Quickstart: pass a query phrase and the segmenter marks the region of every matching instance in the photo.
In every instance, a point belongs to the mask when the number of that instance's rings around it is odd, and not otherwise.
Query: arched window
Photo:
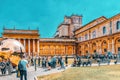
[[[107,52],[107,49],[104,49],[104,52]]]
[[[96,38],[96,31],[93,31],[92,34],[92,38]]]
[[[120,30],[120,21],[117,21],[116,25],[116,29],[119,30]]]
[[[78,47],[81,49],[81,46]]]
[[[88,53],[88,51],[85,52]]]
[[[93,43],[94,48],[96,45],[96,43]]]
[[[88,35],[86,34],[85,36],[85,40],[87,40],[88,39]]]
[[[105,47],[107,45],[106,41],[104,41],[103,44]]]
[[[120,39],[117,41],[120,42]]]
[[[106,34],[106,27],[103,27],[103,34]]]
[[[82,38],[80,37],[79,36],[78,41],[81,41]]]
[[[94,53],[96,53],[96,50],[94,50]]]

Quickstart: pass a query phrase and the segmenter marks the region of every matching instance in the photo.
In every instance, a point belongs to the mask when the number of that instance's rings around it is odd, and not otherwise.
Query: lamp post
[[[37,57],[38,56],[35,56],[34,59],[34,64],[35,72],[37,69],[36,63]]]
[[[23,55],[22,49],[20,46],[20,58],[22,58],[22,53]]]
[[[34,66],[33,54],[33,51],[32,54],[32,66]]]
[[[32,53],[32,60],[33,58],[33,51]]]

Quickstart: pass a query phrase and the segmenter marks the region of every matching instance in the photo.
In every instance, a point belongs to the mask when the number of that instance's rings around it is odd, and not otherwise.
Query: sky
[[[83,22],[82,25],[84,25],[93,20],[101,16],[105,16],[105,17],[109,18],[119,13],[120,13],[120,0],[0,0],[0,33],[4,32],[3,31],[3,26],[8,29],[13,29],[14,27],[17,29],[28,29],[29,26],[31,30],[33,29],[37,29],[39,26],[39,32],[41,36],[39,37],[44,38],[50,38],[54,37],[55,31],[56,33],[57,28],[62,21],[63,23],[64,17],[65,15],[69,16],[73,14],[81,15],[83,16],[82,21]],[[2,36],[2,34],[0,34],[1,38]]]

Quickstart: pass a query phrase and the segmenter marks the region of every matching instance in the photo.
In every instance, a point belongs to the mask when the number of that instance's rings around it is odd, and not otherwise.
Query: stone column
[[[28,52],[30,56],[30,39],[28,39]]]
[[[99,43],[99,54],[102,54],[101,43]]]
[[[112,39],[112,54],[116,53],[115,52],[114,47],[114,39]]]
[[[55,48],[54,54],[57,55],[56,52],[56,46],[54,46]]]
[[[26,52],[26,40],[24,38],[24,43],[23,44]]]
[[[83,50],[82,48],[83,52],[82,55],[85,55],[85,48],[84,50],[85,46],[83,44]]]
[[[88,52],[90,55],[90,50],[89,49],[90,45],[88,41]]]
[[[64,56],[65,54],[65,45],[63,45],[64,47]]]
[[[49,47],[47,51],[48,53],[49,51],[48,55],[53,55],[51,54],[50,45],[47,46]]]
[[[26,45],[26,40],[24,38],[24,48]]]
[[[75,48],[73,44],[73,50],[72,55],[75,54],[74,51]]]
[[[37,51],[39,55],[39,38],[37,41]]]
[[[108,38],[108,52],[110,52],[110,40]]]
[[[65,54],[68,55],[68,52],[67,45],[65,45]]]
[[[97,44],[96,46],[97,48],[96,47],[96,52],[100,54],[99,51],[99,45],[98,40],[96,44]]]
[[[18,40],[20,43],[20,38]]]
[[[90,54],[94,54],[92,52],[92,44],[93,43],[89,42],[89,48],[88,46],[89,50],[88,48]]]
[[[89,30],[89,41],[91,38],[91,32]]]
[[[35,53],[35,39],[33,39],[33,53]]]
[[[56,55],[55,52],[55,45],[54,48],[54,55]]]
[[[97,27],[96,32],[96,38],[99,37],[99,33],[98,35],[99,29]]]

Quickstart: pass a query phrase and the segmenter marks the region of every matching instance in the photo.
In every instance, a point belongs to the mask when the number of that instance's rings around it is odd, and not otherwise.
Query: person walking
[[[68,65],[68,55],[66,55],[65,58],[65,63],[67,67]]]
[[[56,62],[57,60],[55,55],[52,59],[53,66],[51,67],[56,68]]]
[[[2,68],[1,69],[2,75],[5,75],[6,73],[6,63],[4,58],[1,63]]]
[[[61,56],[59,54],[57,60],[58,58],[58,66],[60,66],[61,58]]]
[[[36,61],[37,63],[37,59],[36,56],[34,60],[35,72],[37,70],[37,66]]]
[[[8,70],[8,74],[11,75],[13,68],[12,64],[11,63],[10,59],[8,59],[6,63],[7,68]]]
[[[38,65],[40,68],[40,63],[41,59],[39,55],[38,61]]]
[[[22,56],[22,58],[19,62],[18,66],[18,70],[20,70],[20,80],[23,80],[23,76],[24,76],[24,80],[27,80],[27,72],[28,62],[25,58],[25,56]]]
[[[42,57],[42,68],[46,68],[46,61],[48,59],[44,57],[46,56]]]
[[[63,57],[62,59],[62,55],[60,58],[60,68],[58,68],[58,70],[65,69]]]

